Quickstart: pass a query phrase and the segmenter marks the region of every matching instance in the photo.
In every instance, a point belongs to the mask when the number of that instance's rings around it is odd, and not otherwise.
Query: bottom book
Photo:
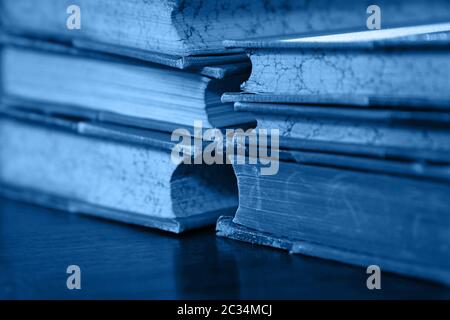
[[[0,117],[0,195],[5,197],[71,212],[86,214],[178,233],[190,229],[214,224],[220,214],[235,212],[238,203],[235,177],[231,165],[192,165],[174,161],[170,154],[175,143],[171,142],[170,134],[146,130],[138,130],[125,127],[89,122],[76,121],[4,108]]]
[[[431,168],[432,175],[423,175],[426,169],[418,176],[406,169],[383,173],[381,164],[373,171],[365,165],[366,159],[361,159],[361,165],[355,157],[351,166],[339,168],[339,160],[332,165],[317,165],[300,163],[296,161],[280,161],[278,174],[269,176],[260,175],[259,165],[233,165],[238,179],[240,200],[238,209],[234,217],[226,216],[219,218],[216,229],[219,236],[287,250],[292,253],[298,253],[366,267],[373,265],[379,266],[381,270],[430,280],[450,285],[450,184],[445,173],[440,180],[435,168]],[[445,165],[441,172],[446,172]]]

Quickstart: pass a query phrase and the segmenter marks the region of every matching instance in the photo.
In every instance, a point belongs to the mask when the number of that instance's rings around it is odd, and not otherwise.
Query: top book
[[[1,0],[4,25],[9,32],[75,42],[79,44],[109,51],[113,48],[121,48],[120,54],[131,55],[130,49],[148,51],[179,56],[214,54],[224,53],[223,40],[228,39],[240,40],[255,37],[278,36],[287,34],[329,31],[335,31],[348,28],[366,29],[366,21],[370,14],[367,9],[371,2],[356,0],[343,1],[333,0],[312,1],[300,0],[267,0],[263,1],[245,0],[194,0],[190,1],[172,0],[79,0],[75,3],[71,0]],[[376,2],[381,11],[382,27],[447,20],[450,18],[450,2],[443,0],[403,0],[391,1],[381,0]],[[67,27],[67,21],[74,12],[70,7],[75,4],[79,7],[80,28],[72,29]],[[229,53],[241,49],[229,49]]]
[[[310,36],[296,36],[239,41],[225,41],[224,46],[247,48],[252,64],[251,76],[241,87],[245,94],[227,94],[222,97],[222,102],[263,102],[280,103],[331,104],[359,106],[377,106],[403,108],[450,109],[450,83],[448,75],[450,71],[450,22],[404,27]]]

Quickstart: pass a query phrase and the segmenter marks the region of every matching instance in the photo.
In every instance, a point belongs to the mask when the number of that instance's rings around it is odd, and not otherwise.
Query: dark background
[[[399,298],[403,299],[428,298],[438,299],[450,298],[450,289],[438,285],[388,274],[382,273],[381,290],[368,290],[366,286],[367,275],[365,269],[308,257],[289,254],[280,250],[256,246],[216,237],[213,229],[205,229],[180,236],[122,224],[30,206],[0,199],[0,298],[7,299],[239,299],[348,299]],[[81,290],[68,290],[66,286],[66,267],[72,263],[81,267]]]

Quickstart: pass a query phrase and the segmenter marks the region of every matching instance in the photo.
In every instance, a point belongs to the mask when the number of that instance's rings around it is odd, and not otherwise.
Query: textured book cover
[[[222,212],[234,212],[237,204],[237,197],[235,189],[235,179],[230,166],[213,166],[186,164],[181,161],[175,162],[171,155],[174,145],[169,134],[155,131],[129,128],[99,123],[68,120],[6,108],[2,108],[0,131],[2,142],[0,146],[0,157],[1,161],[0,174],[1,194],[6,197],[41,205],[66,211],[70,213],[81,213],[178,233],[190,229],[212,224]]]
[[[436,24],[334,34],[293,36],[240,41],[225,41],[225,46],[246,48],[252,63],[252,71],[249,79],[241,85],[242,92],[227,93],[222,96],[222,102],[234,102],[236,111],[254,114],[257,124],[254,134],[248,133],[236,141],[246,148],[241,157],[233,165],[238,180],[239,208],[234,216],[220,218],[217,224],[217,235],[247,242],[283,249],[288,251],[362,266],[375,265],[391,272],[430,280],[450,285],[448,253],[450,201],[447,196],[449,189],[449,95],[448,64],[449,60],[449,23]],[[270,132],[271,144],[262,150],[257,132]],[[265,166],[268,162],[277,169],[267,174]]]
[[[276,318],[291,305],[290,315],[307,311],[291,299],[371,299],[450,298],[450,81],[450,2],[446,0],[207,0],[0,0],[0,299],[190,299],[145,305],[145,312],[185,318]],[[214,301],[210,299],[253,299],[249,301]],[[267,301],[285,298],[292,302]]]
[[[321,104],[335,104],[369,106],[414,107],[421,108],[425,107],[447,109],[450,102],[448,73],[450,68],[449,63],[449,23],[436,24],[341,33],[312,36],[296,36],[246,41],[225,41],[225,46],[247,48],[252,64],[252,72],[250,78],[242,85],[243,95],[235,95],[225,96],[223,101],[261,102]]]
[[[41,0],[37,7],[34,0],[3,0],[3,16],[6,28],[16,33],[71,41],[82,46],[101,50],[114,51],[153,59],[149,52],[155,52],[182,57],[196,55],[204,56],[221,54],[228,52],[243,51],[238,49],[225,50],[222,40],[243,40],[251,38],[315,32],[337,31],[349,28],[365,29],[365,14],[368,6],[374,4],[367,1],[353,0],[344,2],[335,0],[309,1],[281,1],[276,0],[260,1],[236,0],[195,0],[191,1],[171,0],[124,0],[112,2],[108,0],[79,0],[76,4],[81,9],[82,19],[81,29],[74,31],[66,28],[67,20],[66,9],[74,3],[68,0]],[[376,4],[383,8],[383,27],[388,27],[446,20],[450,19],[450,11],[449,2],[442,0],[399,0],[393,1],[379,0]],[[181,62],[180,67],[188,66],[192,63],[187,59],[185,65]],[[214,59],[213,55],[204,59]]]

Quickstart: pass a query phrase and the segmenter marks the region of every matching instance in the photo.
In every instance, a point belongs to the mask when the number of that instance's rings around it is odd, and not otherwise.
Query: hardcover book
[[[0,121],[0,164],[0,194],[9,198],[33,203],[74,213],[80,213],[164,230],[176,233],[191,229],[213,224],[221,213],[233,213],[238,203],[235,178],[230,165],[199,165],[187,164],[182,161],[175,162],[171,154],[174,145],[169,134],[148,130],[135,129],[95,122],[78,121],[54,117],[2,107]]]
[[[251,77],[241,86],[245,94],[225,96],[223,101],[232,101],[319,104],[334,104],[368,106],[434,108],[448,109],[450,102],[449,80],[450,64],[450,23],[445,23],[395,28],[313,36],[294,36],[282,38],[242,41],[225,41],[225,46],[247,48],[252,64]]]
[[[180,127],[192,127],[195,120],[202,120],[204,128],[229,127],[253,122],[253,118],[246,113],[236,114],[231,103],[223,104],[220,99],[222,93],[229,90],[235,90],[246,77],[248,65],[204,67],[197,71],[185,71],[152,63],[148,63],[137,60],[76,50],[69,47],[49,43],[38,46],[25,46],[13,45],[4,47],[1,58],[2,79],[5,103],[51,113],[82,117],[123,124],[127,124],[169,132]]]
[[[450,231],[450,202],[448,198],[450,188],[448,172],[449,166],[438,166],[430,171],[438,170],[442,174],[422,175],[413,174],[410,165],[400,162],[396,163],[397,170],[393,171],[389,164],[377,163],[366,165],[364,159],[333,159],[327,163],[320,154],[313,158],[297,150],[298,156],[279,162],[279,172],[275,175],[260,175],[261,165],[233,165],[238,179],[239,199],[239,208],[234,216],[224,216],[219,219],[216,229],[218,235],[234,239],[278,248],[301,254],[363,266],[377,265],[383,270],[426,279],[450,285],[449,235]]]
[[[356,155],[373,158],[386,159],[416,160],[443,163],[450,163],[450,133],[449,129],[450,113],[441,111],[427,111],[381,108],[363,108],[340,106],[307,105],[256,103],[250,103],[236,102],[235,109],[246,114],[251,114],[256,118],[257,124],[256,130],[276,129],[279,136],[279,145],[282,149],[291,150],[306,150],[330,154]]]
[[[239,49],[225,50],[222,41],[226,39],[243,39],[299,33],[334,31],[350,28],[366,29],[366,9],[374,3],[368,1],[353,0],[343,2],[338,0],[308,1],[304,0],[288,1],[269,0],[265,1],[233,0],[188,1],[176,0],[123,0],[119,1],[101,0],[78,0],[75,4],[79,7],[80,28],[73,30],[67,28],[67,22],[72,12],[69,7],[75,3],[69,0],[40,0],[38,4],[33,0],[2,0],[2,10],[5,27],[11,32],[45,38],[50,38],[72,42],[76,45],[100,50],[141,57],[152,61],[155,57],[151,52],[161,53],[172,58],[196,55],[201,59],[209,59],[211,65],[215,55],[228,54],[243,51]],[[390,26],[446,20],[450,18],[450,4],[443,0],[403,0],[391,1],[379,0],[376,4],[382,9],[383,19],[383,28]],[[179,67],[186,67],[193,61],[188,59],[185,66],[182,62]],[[230,59],[244,59],[243,55],[239,54]]]
[[[265,152],[254,152],[256,143],[250,132],[237,142],[246,148],[245,156],[232,164],[238,180],[239,206],[235,215],[221,217],[217,224],[217,235],[283,249],[288,251],[362,266],[377,265],[383,270],[430,280],[450,285],[450,243],[449,158],[450,134],[449,126],[450,84],[447,74],[450,70],[449,23],[327,35],[241,41],[227,41],[225,45],[247,49],[252,62],[251,77],[242,86],[243,92],[223,94],[222,101],[235,103],[235,110],[253,114],[258,124],[255,131],[271,132],[276,143],[267,147],[272,161],[279,160],[276,173],[263,174]]]

